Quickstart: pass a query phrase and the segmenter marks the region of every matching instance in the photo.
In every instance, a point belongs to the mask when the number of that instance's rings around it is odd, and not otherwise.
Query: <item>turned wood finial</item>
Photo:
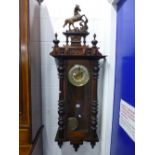
[[[55,40],[53,40],[53,43],[56,45],[53,47],[58,47],[58,45],[60,41],[57,39],[58,35],[59,34],[55,33]]]
[[[93,46],[93,47],[97,47],[96,46],[98,42],[96,39],[96,34],[93,35],[94,40],[91,42]]]

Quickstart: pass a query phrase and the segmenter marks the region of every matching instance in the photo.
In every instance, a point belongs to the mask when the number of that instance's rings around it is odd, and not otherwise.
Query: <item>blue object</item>
[[[134,107],[135,107],[135,25],[134,27],[135,21],[135,4],[134,0],[120,0],[117,10],[117,29],[116,50],[116,58],[115,79],[114,101],[113,116],[112,129],[111,148],[110,155],[134,155],[135,153],[135,144],[130,138],[124,130],[120,127],[119,122],[120,103],[121,99],[122,99]]]

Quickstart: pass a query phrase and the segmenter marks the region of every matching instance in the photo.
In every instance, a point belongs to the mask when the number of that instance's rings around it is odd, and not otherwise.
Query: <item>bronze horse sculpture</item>
[[[65,27],[68,23],[69,25],[69,30],[71,30],[71,24],[73,27],[75,31],[76,27],[74,25],[75,22],[81,21],[80,24],[80,25],[82,29],[84,25],[85,27],[88,21],[87,17],[83,14],[84,15],[80,15],[79,13],[81,10],[79,5],[76,5],[74,9],[74,16],[70,18],[67,18],[64,23],[63,27]],[[81,18],[84,17],[85,17],[85,21]]]

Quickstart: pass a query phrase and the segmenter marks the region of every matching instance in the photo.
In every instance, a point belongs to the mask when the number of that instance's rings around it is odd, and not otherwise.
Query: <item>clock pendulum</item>
[[[92,47],[86,46],[86,37],[89,33],[88,32],[88,25],[87,27],[88,20],[85,15],[80,15],[79,11],[81,10],[79,5],[76,5],[74,9],[74,17],[65,20],[64,26],[69,25],[69,30],[63,33],[66,37],[66,43],[63,47],[59,47],[59,42],[60,42],[57,38],[57,34],[55,34],[55,38],[53,41],[54,45],[53,50],[50,54],[51,56],[55,57],[58,61],[57,67],[59,78],[60,91],[58,105],[58,115],[59,113],[58,125],[59,125],[56,136],[55,141],[57,141],[59,146],[62,146],[63,142],[70,141],[76,152],[83,141],[91,142],[92,149],[99,140],[97,133],[97,86],[99,66],[99,59],[104,59],[107,57],[101,54],[98,49],[97,44],[96,36],[94,33],[94,39],[92,42]],[[79,22],[79,27],[74,27],[74,22]],[[80,41],[83,37],[83,43]],[[69,39],[71,40],[69,45]]]

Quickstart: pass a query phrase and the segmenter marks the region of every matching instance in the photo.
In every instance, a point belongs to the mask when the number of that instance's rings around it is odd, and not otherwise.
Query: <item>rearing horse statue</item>
[[[85,16],[86,20],[87,19],[85,15],[80,15],[79,13],[81,10],[79,5],[76,5],[74,9],[74,16],[65,20],[63,27],[65,27],[68,23],[69,25],[69,30],[71,30],[71,24],[75,30],[76,29],[74,25],[74,23],[79,21],[86,22],[81,18]]]

